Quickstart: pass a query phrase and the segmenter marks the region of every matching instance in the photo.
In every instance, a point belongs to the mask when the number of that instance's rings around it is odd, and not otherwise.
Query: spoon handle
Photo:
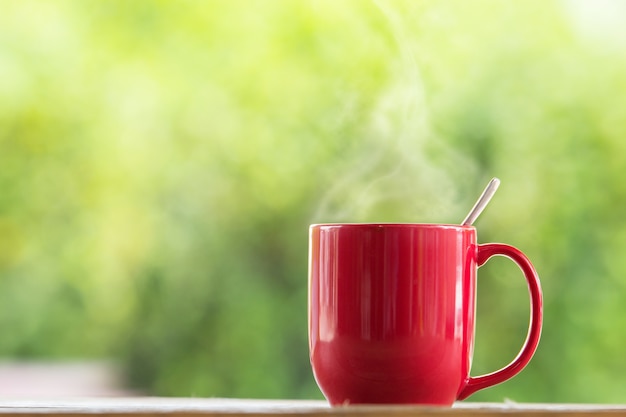
[[[461,224],[463,226],[467,226],[472,225],[477,218],[481,213],[487,205],[495,193],[501,181],[497,178],[493,178],[488,184],[483,192],[480,196],[475,204]]]

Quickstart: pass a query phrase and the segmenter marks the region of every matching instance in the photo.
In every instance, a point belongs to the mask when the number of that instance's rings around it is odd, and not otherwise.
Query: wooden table
[[[129,398],[57,399],[0,399],[0,417],[40,417],[44,416],[97,417],[144,417],[150,415],[169,417],[266,417],[272,415],[287,417],[295,416],[308,417],[380,417],[384,416],[399,417],[441,417],[449,415],[457,417],[526,416],[562,416],[583,417],[603,414],[626,417],[626,405],[560,404],[476,403],[467,402],[457,403],[451,408],[405,406],[354,406],[331,408],[323,401],[233,399],[163,398],[145,397],[147,398]]]

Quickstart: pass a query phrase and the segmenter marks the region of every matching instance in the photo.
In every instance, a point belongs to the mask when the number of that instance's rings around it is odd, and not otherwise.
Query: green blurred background
[[[492,175],[503,180],[499,192],[477,223],[480,242],[503,241],[519,247],[536,263],[546,293],[543,341],[529,367],[513,380],[472,396],[473,401],[626,402],[626,138],[626,2],[620,1],[333,1],[190,1],[26,1],[0,2],[0,358],[6,360],[112,360],[122,368],[127,386],[150,395],[321,398],[310,371],[306,329],[307,232],[309,223],[337,221],[460,222]],[[512,360],[524,338],[528,319],[527,289],[519,272],[508,260],[495,259],[481,269],[474,374],[492,371]]]

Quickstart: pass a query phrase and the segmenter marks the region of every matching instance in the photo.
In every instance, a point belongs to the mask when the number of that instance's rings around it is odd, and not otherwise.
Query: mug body
[[[413,404],[452,405],[468,379],[473,347],[477,262],[476,231],[474,227],[436,224],[324,224],[311,226],[309,246],[309,343],[311,364],[317,384],[331,405],[352,404]]]

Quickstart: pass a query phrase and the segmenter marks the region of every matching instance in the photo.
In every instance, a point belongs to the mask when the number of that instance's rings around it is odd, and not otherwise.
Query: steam
[[[459,191],[468,181],[476,172],[475,167],[437,136],[431,126],[425,85],[415,53],[413,44],[401,16],[386,3],[376,0],[375,4],[385,18],[398,48],[398,59],[394,63],[395,75],[380,98],[366,126],[364,143],[360,152],[346,163],[344,170],[337,175],[338,179],[323,197],[313,217],[313,222],[359,222],[376,221],[409,222],[458,222],[468,208],[460,208]]]

